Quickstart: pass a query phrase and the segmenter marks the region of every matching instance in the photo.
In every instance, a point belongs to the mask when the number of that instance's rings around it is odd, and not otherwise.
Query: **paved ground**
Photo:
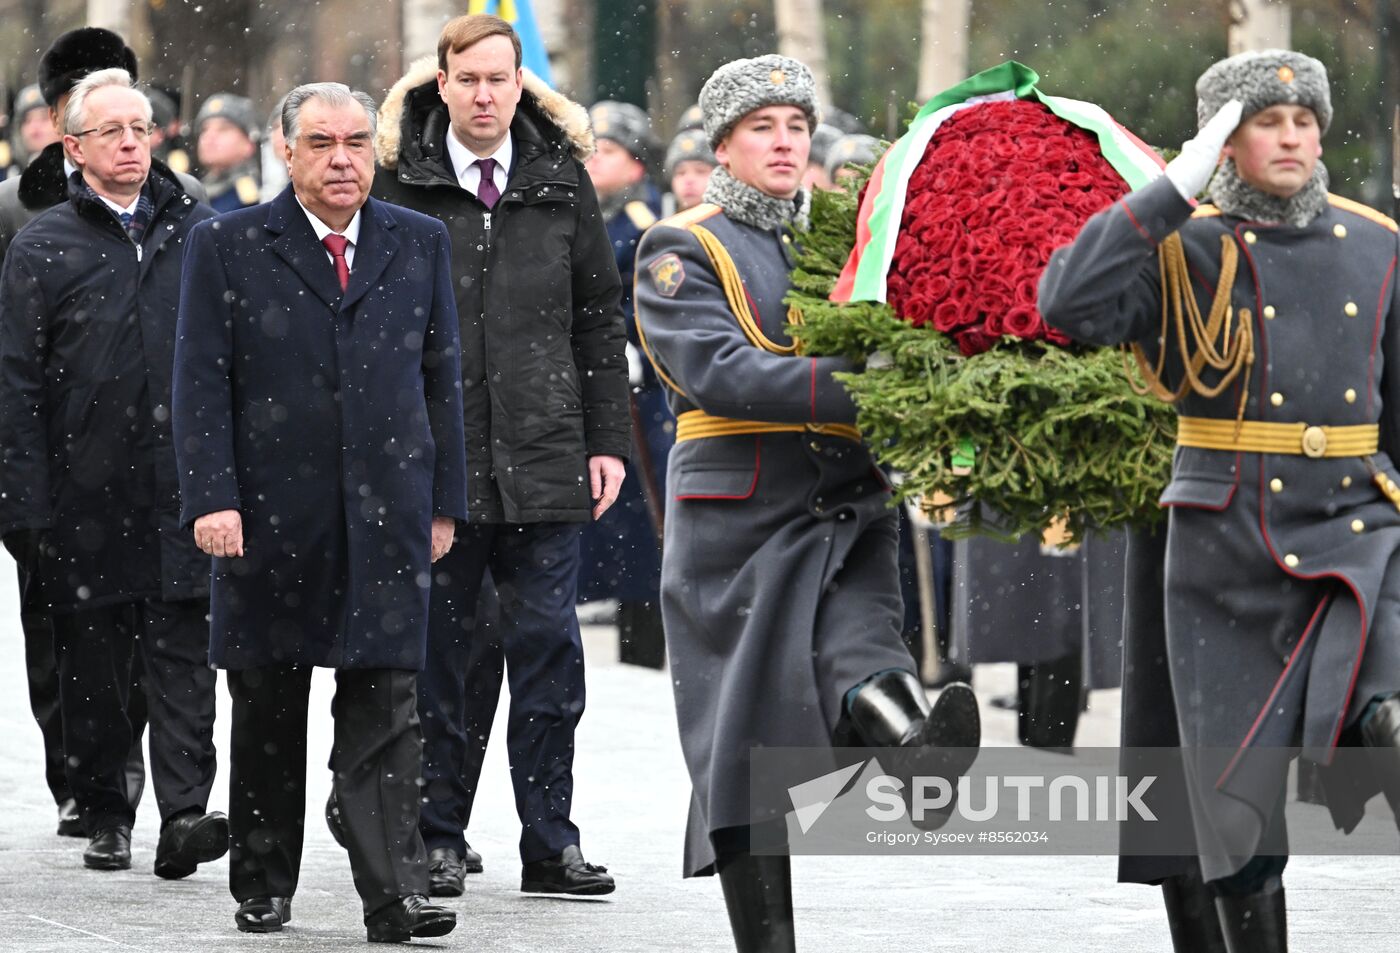
[[[713,880],[683,882],[679,876],[683,819],[688,796],[666,674],[617,665],[615,631],[589,626],[588,713],[579,729],[576,814],[588,859],[611,866],[620,886],[612,898],[599,901],[544,900],[518,893],[517,832],[502,747],[492,745],[470,839],[485,857],[486,873],[469,878],[467,895],[452,903],[462,916],[458,931],[429,947],[489,951],[723,951],[732,948],[718,886]],[[310,754],[306,854],[291,926],[279,936],[248,936],[234,931],[225,860],[205,867],[187,881],[164,883],[150,874],[157,831],[153,798],[148,794],[134,835],[135,867],[129,872],[101,873],[81,869],[81,842],[53,835],[53,809],[42,784],[39,736],[26,707],[20,637],[12,585],[0,585],[0,857],[0,951],[83,953],[101,950],[213,952],[267,948],[300,952],[358,949],[365,940],[347,862],[318,819],[328,784],[330,675],[318,672]],[[794,860],[799,938],[803,951],[1166,951],[1171,947],[1155,889],[1114,885],[1112,858],[905,857],[801,857]],[[1349,953],[1395,949],[1400,936],[1395,904],[1396,866],[1393,859],[1297,858],[1288,872],[1294,953]],[[1112,744],[1116,736],[1117,693],[1099,692],[1081,729],[1080,744]],[[1014,737],[1014,715],[983,707],[988,743],[1010,744]],[[1007,665],[979,668],[976,687],[983,698],[1008,688],[1014,673]],[[220,743],[227,737],[227,699],[221,687]],[[223,808],[227,791],[221,778],[211,808]],[[0,581],[14,578],[7,562],[0,561]]]

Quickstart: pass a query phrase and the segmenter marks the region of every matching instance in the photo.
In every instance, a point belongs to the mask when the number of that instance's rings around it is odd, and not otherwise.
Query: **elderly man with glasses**
[[[16,237],[5,258],[0,298],[0,538],[29,572],[25,608],[51,614],[58,667],[66,773],[91,842],[83,855],[86,867],[105,870],[129,868],[133,812],[122,777],[133,735],[127,696],[135,651],[143,662],[151,733],[151,772],[163,823],[154,872],[164,878],[180,878],[227,852],[228,826],[223,814],[205,812],[214,776],[215,673],[206,665],[209,560],[178,527],[179,497],[169,413],[182,247],[191,228],[214,213],[189,195],[171,173],[152,167],[150,156],[151,105],[123,68],[91,72],[74,87],[63,114],[64,148],[77,168],[68,181],[68,200],[41,214]]]

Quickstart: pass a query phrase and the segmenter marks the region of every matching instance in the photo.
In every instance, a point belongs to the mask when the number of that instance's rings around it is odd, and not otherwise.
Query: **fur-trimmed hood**
[[[542,137],[566,141],[574,158],[582,163],[595,152],[595,141],[586,109],[551,88],[528,69],[523,69],[523,91],[519,108],[534,119]],[[430,95],[434,101],[439,101],[436,89],[437,60],[435,55],[427,55],[414,62],[404,76],[391,88],[379,110],[376,138],[376,160],[383,169],[397,169],[402,142],[405,108],[411,97]],[[552,128],[545,128],[541,120]]]

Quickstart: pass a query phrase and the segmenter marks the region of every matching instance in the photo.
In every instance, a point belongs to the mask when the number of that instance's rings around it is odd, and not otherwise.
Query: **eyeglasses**
[[[75,138],[95,134],[102,141],[106,143],[114,143],[123,138],[125,132],[129,129],[137,140],[147,140],[155,128],[153,123],[139,121],[127,124],[115,122],[105,123],[93,128],[74,133]]]

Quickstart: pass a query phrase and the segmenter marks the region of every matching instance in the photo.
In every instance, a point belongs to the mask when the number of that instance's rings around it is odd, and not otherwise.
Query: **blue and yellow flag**
[[[552,78],[548,56],[528,0],[470,0],[467,12],[471,14],[491,13],[497,15],[511,24],[518,35],[522,45],[522,65],[552,87]]]

